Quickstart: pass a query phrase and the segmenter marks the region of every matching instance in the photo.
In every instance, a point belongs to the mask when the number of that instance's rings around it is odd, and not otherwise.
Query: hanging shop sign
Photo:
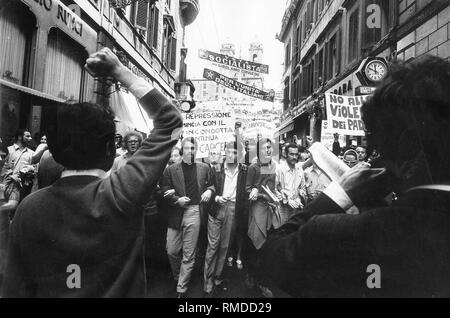
[[[337,133],[345,135],[361,136],[365,135],[364,129],[365,129],[361,116],[361,107],[364,102],[370,95],[356,96],[344,96],[326,93],[325,95],[326,109],[327,113],[328,129],[334,133]]]
[[[48,30],[52,27],[56,27],[86,48],[87,52],[91,53],[95,52],[97,43],[97,35],[94,29],[89,26],[71,9],[65,5],[59,0],[20,0],[24,3],[27,4],[35,15],[38,21],[40,26]]]
[[[234,133],[235,129],[235,116],[233,111],[203,111],[199,112],[183,113],[183,138],[190,137],[194,137],[198,143],[197,158],[207,158],[210,150],[224,149],[224,144],[228,137]]]
[[[243,94],[259,99],[272,102],[274,101],[274,94],[266,92],[256,88],[239,82],[231,78],[225,76],[212,70],[205,68],[203,75],[204,78],[215,82],[228,88],[236,91]]]
[[[207,50],[203,50],[199,49],[199,57],[206,60],[241,70],[267,74],[269,73],[269,66],[267,65],[245,60],[240,59],[230,56],[213,52]]]

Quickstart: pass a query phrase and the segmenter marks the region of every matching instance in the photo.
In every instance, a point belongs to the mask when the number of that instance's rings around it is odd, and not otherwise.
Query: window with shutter
[[[320,52],[316,54],[314,66],[313,86],[313,90],[317,89],[318,87],[319,68],[320,60],[319,56]]]
[[[159,12],[158,8],[155,7],[155,11],[153,23],[153,33],[152,44],[155,49],[157,49],[158,41],[158,36],[159,16]]]
[[[149,3],[145,0],[138,0],[137,2],[136,13],[135,26],[144,29],[142,30],[147,30],[148,14]]]
[[[342,33],[340,27],[339,29],[336,36],[336,50],[337,48],[336,57],[336,73],[339,74],[340,72],[341,60],[342,52]]]
[[[158,36],[159,16],[159,12],[158,8],[154,5],[152,5],[150,9],[150,20],[148,24],[148,28],[147,41],[148,44],[155,49],[157,49],[158,45]]]
[[[318,19],[318,2],[319,2],[318,0],[314,0],[313,11],[314,9],[314,17],[313,22],[316,23]]]
[[[324,60],[324,49],[321,49],[318,56],[318,86],[320,86],[323,84],[324,78],[324,74],[323,70],[324,70],[323,64]]]
[[[357,59],[359,55],[358,53],[359,47],[359,11],[357,7],[350,15],[348,25],[349,34],[348,39],[349,43],[348,54],[348,62],[350,63]]]
[[[177,47],[177,42],[176,38],[172,37],[171,38],[171,43],[172,41],[171,49],[170,68],[171,70],[175,70],[176,69],[176,65]]]
[[[309,1],[307,7],[307,14],[308,28],[309,32],[311,30],[313,19],[313,12],[312,1]]]

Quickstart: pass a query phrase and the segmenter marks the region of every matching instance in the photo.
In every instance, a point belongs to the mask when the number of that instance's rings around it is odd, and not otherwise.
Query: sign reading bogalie
[[[199,57],[206,60],[217,63],[244,70],[249,71],[266,74],[270,73],[269,72],[269,66],[267,65],[235,58],[234,57],[205,50],[199,50]]]
[[[224,149],[224,143],[227,139],[230,136],[234,133],[235,123],[235,116],[233,111],[204,111],[202,112],[184,113],[183,128],[183,138],[190,137],[194,137],[198,143],[197,158],[204,158],[208,156],[210,150],[214,150],[219,151]]]
[[[359,96],[344,96],[326,93],[325,98],[327,113],[328,129],[334,133],[338,133],[343,135],[360,136],[365,136],[364,128],[364,124],[361,117],[361,107],[364,102],[371,95]]]
[[[204,78],[215,82],[228,88],[249,96],[260,99],[273,102],[274,100],[274,95],[256,88],[239,82],[231,78],[225,76],[212,70],[205,68],[203,75]]]

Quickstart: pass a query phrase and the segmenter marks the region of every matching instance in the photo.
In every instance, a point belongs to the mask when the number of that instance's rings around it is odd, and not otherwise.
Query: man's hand
[[[226,203],[228,201],[226,200],[221,196],[216,196],[215,199],[216,202],[222,205]]]
[[[190,198],[189,198],[185,196],[184,197],[180,197],[176,202],[176,204],[177,204],[181,207],[183,207],[190,202]]]
[[[212,191],[208,189],[208,190],[205,191],[201,196],[201,202],[204,203],[208,202],[210,200],[212,193]]]
[[[175,191],[174,189],[170,189],[166,191],[165,190],[163,197],[171,196],[176,193],[175,192]]]
[[[349,170],[342,175],[338,182],[353,202],[356,205],[378,198],[383,198],[389,191],[385,185],[386,169],[383,168],[371,169],[367,163],[360,163]]]
[[[250,193],[249,198],[249,200],[253,201],[257,200],[258,196],[258,190],[257,188],[253,188]]]
[[[97,77],[113,77],[118,80],[119,75],[125,70],[127,70],[119,60],[115,54],[108,48],[105,47],[98,51],[90,55],[86,61],[85,68],[92,76]]]

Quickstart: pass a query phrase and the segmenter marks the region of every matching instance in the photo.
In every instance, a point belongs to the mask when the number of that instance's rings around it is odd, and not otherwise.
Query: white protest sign
[[[365,136],[364,128],[364,124],[361,117],[361,107],[364,102],[371,95],[357,96],[344,96],[326,93],[325,98],[327,113],[328,129],[333,133],[338,133],[343,135],[358,136]]]
[[[320,141],[325,147],[331,151],[332,151],[334,139],[334,134],[329,128],[329,126],[328,121],[322,121],[321,137]],[[346,145],[346,140],[344,135],[339,135],[338,139],[339,141],[340,146],[343,147]]]
[[[209,150],[212,149],[220,152],[224,147],[225,141],[234,133],[235,123],[235,116],[233,111],[204,111],[200,112],[184,113],[183,134],[183,138],[190,137],[194,137],[198,143],[197,158],[204,158],[208,157]]]

